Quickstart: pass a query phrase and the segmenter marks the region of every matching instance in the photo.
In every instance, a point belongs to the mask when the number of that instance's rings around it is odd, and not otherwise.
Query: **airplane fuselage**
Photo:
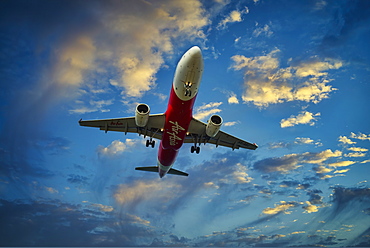
[[[196,46],[194,46],[185,53],[180,60],[177,66],[174,77],[167,109],[165,113],[165,122],[162,140],[161,140],[158,152],[158,168],[160,177],[163,177],[171,168],[174,163],[180,149],[183,144],[188,128],[192,119],[192,113],[194,104],[200,84],[203,71],[203,60],[200,48]]]

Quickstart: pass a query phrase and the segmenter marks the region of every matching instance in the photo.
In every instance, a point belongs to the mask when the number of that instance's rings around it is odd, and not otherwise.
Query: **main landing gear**
[[[152,137],[151,139],[146,141],[146,147],[152,146],[150,147],[154,148],[155,144],[155,140],[152,140]]]
[[[200,153],[200,147],[198,146],[191,146],[191,153],[197,152],[195,153],[198,154]]]

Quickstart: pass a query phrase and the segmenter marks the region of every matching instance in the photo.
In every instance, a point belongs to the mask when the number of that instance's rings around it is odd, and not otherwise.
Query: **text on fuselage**
[[[171,128],[172,130],[172,132],[167,132],[170,136],[169,135],[170,145],[173,146],[174,146],[178,144],[177,141],[182,140],[180,137],[178,137],[179,132],[184,131],[185,131],[185,129],[179,125],[177,121],[176,122],[170,121],[168,122],[172,124]]]

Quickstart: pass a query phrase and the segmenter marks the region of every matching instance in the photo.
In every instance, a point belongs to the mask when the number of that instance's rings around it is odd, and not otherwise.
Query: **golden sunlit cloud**
[[[266,208],[262,211],[263,214],[274,215],[272,214],[277,214],[283,212],[286,214],[290,214],[289,210],[288,212],[287,210],[291,208],[296,207],[297,203],[295,202],[290,202],[280,201],[280,203],[279,204],[275,204],[275,207],[271,208],[270,207]]]
[[[329,164],[328,165],[329,167],[333,167],[337,168],[338,167],[345,167],[353,164],[357,162],[354,161],[339,161],[341,162],[337,162]]]
[[[242,19],[242,15],[250,13],[249,12],[249,10],[246,6],[245,9],[241,11],[235,10],[233,11],[218,24],[217,29],[225,29],[227,25],[227,24],[236,22],[240,22],[244,19]]]
[[[352,140],[345,136],[341,136],[338,138],[339,142],[340,142],[344,144],[356,144],[356,142],[352,141]]]
[[[280,52],[280,49],[273,49],[269,54],[249,58],[242,55],[236,55],[231,57],[233,64],[230,68],[237,70],[243,70],[245,78],[244,82],[246,89],[242,96],[243,102],[250,102],[259,107],[267,107],[271,104],[293,101],[301,101],[317,103],[324,99],[329,97],[329,93],[335,90],[332,86],[327,84],[332,80],[328,78],[328,70],[340,69],[343,65],[342,61],[330,59],[319,60],[315,57],[296,65],[285,68],[281,68],[277,57]]]
[[[356,133],[351,132],[351,136],[350,137],[355,139],[366,140],[370,140],[370,134],[368,135],[364,134],[360,132],[359,134],[354,134]]]

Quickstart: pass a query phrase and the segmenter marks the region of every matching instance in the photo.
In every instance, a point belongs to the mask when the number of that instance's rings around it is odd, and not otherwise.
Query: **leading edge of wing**
[[[159,139],[161,139],[162,135],[162,130],[164,126],[165,120],[165,114],[155,114],[153,115],[149,115],[149,119],[147,125],[144,127],[138,127],[135,121],[135,117],[118,118],[110,119],[85,120],[80,119],[79,122],[80,126],[95,127],[106,132],[111,131],[136,133],[148,136]]]
[[[208,137],[205,132],[207,124],[194,118],[193,118],[189,126],[188,132],[189,134],[185,139],[184,143],[209,143],[217,145],[216,146],[220,146],[229,147],[233,149],[237,149],[241,148],[254,150],[258,148],[257,144],[253,144],[251,143],[231,135],[227,133],[220,130],[215,137]]]

